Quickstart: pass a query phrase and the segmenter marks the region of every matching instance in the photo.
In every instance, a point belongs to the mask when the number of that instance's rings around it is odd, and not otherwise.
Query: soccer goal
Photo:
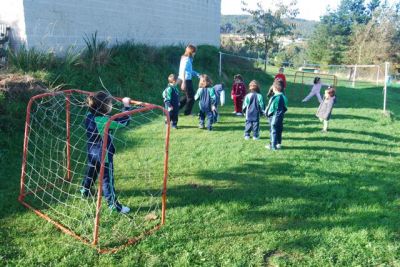
[[[109,208],[102,193],[103,182],[105,173],[107,142],[103,143],[101,154],[101,163],[97,178],[93,185],[91,194],[85,195],[81,193],[83,179],[88,169],[87,156],[87,137],[84,123],[89,110],[86,104],[87,97],[94,93],[78,90],[67,90],[38,95],[31,98],[27,107],[19,201],[25,206],[42,218],[50,222],[64,232],[91,246],[101,253],[110,253],[115,252],[128,245],[133,244],[160,228],[166,221],[166,198],[168,167],[169,127],[169,115],[161,106],[136,101],[132,101],[132,107],[129,111],[121,112],[123,106],[120,98],[114,98],[112,111],[103,131],[99,132],[102,140],[106,140],[111,123],[121,117],[131,116],[127,127],[112,130],[113,140],[116,150],[113,161],[114,170],[112,182],[119,202],[132,209],[129,213],[123,214]]]
[[[337,86],[338,80],[336,76],[334,75],[328,74],[318,73],[303,71],[296,71],[294,77],[294,83],[299,82],[297,83],[301,82],[303,84],[313,84],[313,81],[316,76],[320,77],[323,83],[331,85],[336,88]]]

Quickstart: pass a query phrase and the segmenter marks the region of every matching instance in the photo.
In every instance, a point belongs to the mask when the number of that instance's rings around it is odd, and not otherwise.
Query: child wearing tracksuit
[[[164,100],[165,108],[169,111],[170,121],[171,119],[172,128],[177,129],[178,120],[179,108],[180,99],[179,98],[179,92],[176,86],[177,77],[178,76],[174,74],[170,74],[168,78],[168,84],[167,88],[163,91],[162,96]]]
[[[243,78],[240,74],[238,74],[234,76],[234,81],[231,92],[231,97],[234,103],[234,113],[238,116],[242,116],[242,109],[243,101],[246,95],[246,87]]]
[[[107,93],[102,91],[88,97],[87,104],[89,108],[89,112],[86,117],[85,124],[87,139],[87,168],[85,177],[82,182],[81,193],[83,197],[91,197],[91,188],[95,182],[100,172],[102,156],[102,151],[104,130],[109,119],[108,115],[112,109],[112,97]],[[116,150],[113,141],[113,132],[118,129],[126,127],[129,124],[130,116],[123,116],[111,122],[107,135],[107,139],[104,172],[102,188],[102,192],[107,201],[109,208],[116,211],[124,214],[129,212],[130,208],[122,205],[118,202],[114,186],[114,171],[113,156]],[[122,111],[126,111],[130,110],[130,98],[125,97],[123,100],[124,107]]]
[[[218,122],[219,118],[218,107],[219,105],[223,106],[225,103],[225,86],[222,82],[221,84],[216,84],[214,87],[214,89],[216,97],[215,111],[213,113],[214,118],[213,122],[216,123]]]
[[[334,88],[330,87],[325,91],[325,93],[324,98],[317,111],[316,116],[321,120],[319,121],[323,122],[323,127],[322,132],[327,132],[328,130],[328,126],[332,111],[333,107],[336,102],[336,93]]]
[[[244,136],[245,140],[249,140],[251,132],[253,132],[253,139],[258,141],[259,137],[259,126],[260,114],[262,114],[264,107],[263,97],[260,93],[260,87],[257,81],[254,80],[250,82],[249,87],[250,92],[245,97],[243,105],[243,110],[245,113],[246,118]]]
[[[214,88],[212,86],[212,82],[208,75],[202,74],[201,76],[200,74],[199,88],[196,93],[195,98],[196,101],[199,100],[199,105],[200,109],[199,114],[199,128],[204,130],[205,126],[205,120],[207,116],[207,129],[212,132],[212,125],[214,120],[213,117],[213,113],[216,109],[215,107],[216,103],[216,99],[215,92]]]
[[[287,103],[288,101],[286,97],[282,92],[282,88],[280,83],[274,82],[273,86],[274,94],[270,99],[267,108],[265,109],[265,113],[268,118],[270,126],[270,144],[265,147],[274,151],[281,148],[282,139],[283,125],[284,115],[287,110]]]

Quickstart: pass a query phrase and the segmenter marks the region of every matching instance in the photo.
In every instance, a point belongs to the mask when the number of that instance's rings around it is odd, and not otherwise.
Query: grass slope
[[[197,118],[180,116],[179,130],[172,132],[171,141],[170,175],[168,185],[167,223],[162,229],[134,246],[129,247],[114,255],[101,255],[64,234],[23,207],[16,200],[18,194],[22,137],[20,130],[13,136],[1,137],[7,141],[1,150],[0,225],[0,258],[7,265],[33,266],[40,265],[82,266],[98,265],[183,266],[201,265],[206,266],[364,266],[374,265],[400,266],[400,234],[398,226],[400,219],[400,184],[398,175],[400,150],[400,123],[395,119],[400,113],[397,104],[400,100],[399,91],[390,90],[389,107],[393,113],[391,118],[383,116],[380,110],[382,97],[380,88],[364,87],[355,89],[342,87],[338,88],[338,103],[335,108],[328,134],[320,133],[321,125],[314,115],[317,104],[315,99],[304,105],[299,102],[310,89],[289,83],[289,110],[286,116],[282,152],[267,151],[264,147],[268,140],[268,126],[263,118],[261,141],[243,141],[244,120],[231,115],[232,103],[222,109],[221,121],[212,132],[197,129]],[[135,149],[120,151],[119,168],[130,169],[129,158],[136,158]],[[117,190],[128,197],[132,186],[121,174],[116,177]],[[245,79],[261,78],[264,95],[271,78],[248,72]],[[147,138],[148,132],[143,128],[136,132],[136,138]]]

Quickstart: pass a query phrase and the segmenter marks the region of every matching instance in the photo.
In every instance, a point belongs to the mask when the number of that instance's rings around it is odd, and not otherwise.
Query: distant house
[[[204,44],[219,46],[220,42],[220,18],[221,0],[0,0],[0,22],[11,26],[11,37],[13,47],[23,44],[28,48],[33,47],[41,49],[51,49],[57,52],[64,51],[71,46],[82,47],[84,43],[83,37],[86,35],[90,36],[97,31],[98,39],[107,40],[111,43],[122,42],[129,40],[159,46],[163,45],[192,43],[197,45]]]

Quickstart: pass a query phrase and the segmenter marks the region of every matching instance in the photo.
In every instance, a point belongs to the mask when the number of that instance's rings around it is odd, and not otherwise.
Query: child
[[[215,110],[213,113],[213,118],[214,118],[213,122],[216,123],[218,122],[219,118],[218,107],[219,105],[223,106],[225,103],[225,87],[224,83],[222,83],[214,86],[215,96],[216,94],[216,101]]]
[[[177,79],[177,75],[171,73],[168,77],[168,87],[164,90],[162,94],[164,101],[165,107],[169,112],[170,119],[172,123],[172,128],[177,129],[178,120],[179,108],[179,92],[176,86]]]
[[[235,110],[233,113],[234,113],[238,116],[242,116],[242,110],[243,100],[246,94],[246,87],[243,80],[242,75],[238,74],[234,76],[234,82],[232,87],[231,96],[234,102],[234,106]]]
[[[327,132],[328,130],[328,125],[329,121],[332,111],[333,107],[336,102],[335,89],[331,87],[329,87],[325,92],[324,100],[323,101],[320,105],[317,111],[316,116],[321,120],[319,121],[323,122],[323,127],[322,132]]]
[[[280,80],[282,84],[281,83],[282,88],[282,92],[285,92],[286,86],[287,85],[286,82],[286,76],[282,73],[284,73],[284,68],[282,67],[280,68],[279,69],[279,73],[275,76],[274,80]]]
[[[279,78],[276,78],[274,81],[273,85],[270,88],[267,94],[267,98],[268,100],[272,97],[274,96],[274,84],[277,83],[283,88],[284,83],[282,82],[284,81]],[[283,91],[282,91],[283,93],[285,92]]]
[[[87,154],[88,162],[86,175],[82,183],[81,193],[83,197],[87,197],[91,196],[91,187],[95,182],[100,171],[101,163],[104,130],[109,119],[108,115],[112,109],[112,97],[107,93],[101,91],[87,98],[87,103],[90,111],[86,117],[85,124],[87,139]],[[113,143],[113,138],[112,133],[117,129],[122,128],[127,126],[130,120],[130,116],[123,116],[111,122],[109,130],[107,134],[107,149],[105,157],[105,166],[103,180],[102,190],[110,209],[124,214],[129,212],[130,208],[122,205],[118,202],[114,186],[114,171],[113,156],[115,152],[115,147]],[[130,108],[130,98],[125,97],[122,101],[124,106],[123,111],[128,111]]]
[[[245,140],[249,140],[251,131],[253,131],[253,139],[258,141],[259,137],[259,123],[260,115],[264,109],[264,104],[262,95],[260,93],[260,87],[257,81],[254,80],[250,82],[249,87],[250,93],[247,94],[244,100],[243,107],[243,111],[245,112],[246,120],[244,136]]]
[[[210,132],[212,130],[213,118],[213,112],[217,109],[215,108],[216,102],[216,98],[214,89],[212,87],[212,82],[208,75],[202,74],[201,76],[200,74],[199,88],[196,93],[195,100],[199,100],[199,105],[200,109],[199,114],[199,128],[204,130],[206,115],[208,120],[207,123],[207,128]]]
[[[270,100],[265,112],[268,118],[270,126],[270,144],[265,147],[272,150],[276,150],[281,148],[282,139],[283,123],[284,115],[287,110],[287,104],[288,100],[284,94],[283,96],[281,84],[276,82],[273,84],[274,96]]]
[[[326,84],[322,84],[321,81],[320,77],[315,77],[313,86],[308,96],[305,97],[302,101],[303,103],[309,101],[314,95],[318,98],[319,104],[320,102],[321,104],[322,100],[320,93],[321,88]]]

